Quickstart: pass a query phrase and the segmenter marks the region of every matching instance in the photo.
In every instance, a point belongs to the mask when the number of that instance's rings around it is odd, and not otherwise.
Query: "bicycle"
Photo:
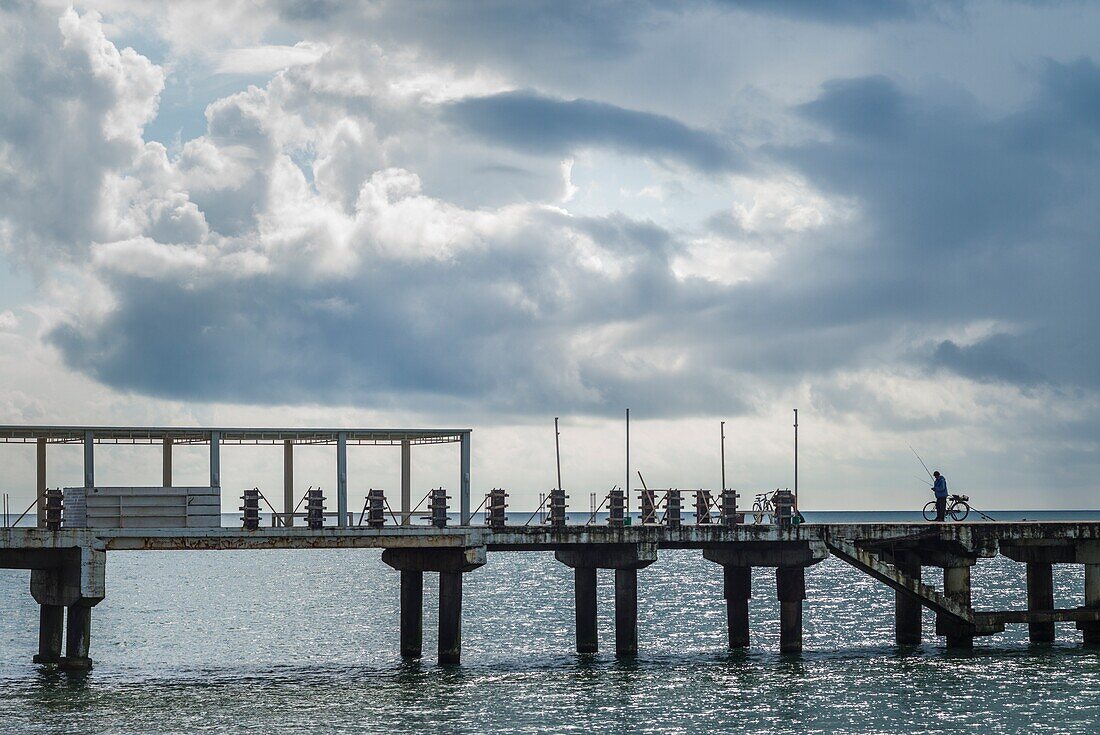
[[[766,514],[770,518],[774,518],[774,506],[772,502],[772,497],[774,491],[759,493],[755,495],[755,499],[752,508],[752,512],[754,520],[754,524],[761,524]]]
[[[946,515],[957,521],[962,521],[967,517],[970,511],[969,496],[953,494],[948,497]],[[936,501],[932,500],[923,507],[923,515],[926,521],[935,521],[937,517]]]

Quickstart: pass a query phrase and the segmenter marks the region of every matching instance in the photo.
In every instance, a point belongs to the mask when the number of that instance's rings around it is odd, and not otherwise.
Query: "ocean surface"
[[[572,572],[547,553],[491,553],[487,564],[464,579],[463,662],[459,667],[435,664],[436,576],[426,575],[424,660],[406,664],[397,656],[398,578],[374,550],[271,551],[111,552],[107,560],[107,598],[94,609],[91,654],[96,666],[89,674],[50,672],[33,665],[38,617],[25,570],[0,570],[0,733],[635,733],[767,732],[772,733],[1100,733],[1100,652],[1083,649],[1073,624],[1059,624],[1057,645],[1029,645],[1025,626],[1010,625],[1002,635],[977,639],[973,652],[947,652],[927,612],[923,646],[900,648],[893,644],[893,591],[833,558],[808,570],[803,655],[779,655],[774,573],[759,568],[753,577],[752,648],[732,654],[727,650],[721,568],[694,551],[662,551],[658,561],[639,573],[640,656],[618,662],[613,653],[613,574],[600,571],[600,654],[573,653]],[[1024,567],[1002,557],[980,561],[973,571],[974,606],[986,609],[1024,606]],[[1056,605],[1081,605],[1084,569],[1066,565],[1055,569]],[[808,521],[919,520],[914,513],[806,513]],[[998,520],[1097,519],[1100,513],[991,512]]]

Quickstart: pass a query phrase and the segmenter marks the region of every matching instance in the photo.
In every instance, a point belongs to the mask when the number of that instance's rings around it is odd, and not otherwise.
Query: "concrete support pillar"
[[[747,566],[740,566],[724,565],[723,569],[724,575],[724,595],[726,600],[727,610],[728,644],[731,649],[749,647],[749,601],[751,597],[751,580],[752,568]]]
[[[401,472],[400,476],[401,490],[401,525],[411,525],[411,443],[407,439],[402,441],[401,446]]]
[[[283,525],[288,527],[294,525],[293,513],[294,509],[294,469],[293,454],[294,442],[288,439],[284,441],[283,484]]]
[[[344,527],[348,525],[347,511],[348,507],[347,466],[347,434],[339,431],[337,439],[337,527]]]
[[[90,488],[95,486],[94,473],[94,434],[91,430],[85,432],[83,444],[84,456],[84,488]]]
[[[615,610],[616,632],[616,655],[620,657],[632,657],[637,655],[638,647],[637,602],[637,568],[620,568],[615,570]]]
[[[460,463],[460,525],[469,525],[470,521],[471,463],[471,432],[466,431],[461,434]]]
[[[969,566],[944,567],[944,594],[969,608],[971,604],[971,570]],[[973,630],[967,626],[944,619],[937,622],[937,629],[942,630],[946,638],[946,645],[950,648],[973,648]]]
[[[33,659],[34,663],[47,664],[53,664],[60,663],[62,656],[63,633],[64,627],[64,607],[60,605],[52,605],[42,604],[40,608],[40,623],[38,652]]]
[[[805,598],[805,568],[800,566],[796,567],[779,566],[776,572],[777,594],[780,604],[780,651],[784,653],[800,653],[802,649],[802,603]]]
[[[37,522],[36,524],[38,528],[45,528],[46,522],[46,437],[41,437],[37,439],[37,475],[36,494],[37,500],[36,511]]]
[[[1100,563],[1086,563],[1084,571],[1085,591],[1085,607],[1094,608],[1100,608]],[[1092,622],[1081,625],[1083,636],[1083,641],[1086,646],[1100,646],[1100,623]]]
[[[91,661],[89,657],[91,624],[91,606],[79,605],[68,606],[66,625],[66,654],[61,664],[64,668],[75,669],[86,669],[91,667]]]
[[[895,591],[895,637],[897,645],[919,645],[922,641],[922,606],[915,598],[899,591]],[[920,563],[900,562],[896,564],[898,571],[919,582],[921,578],[921,567]]]
[[[595,567],[575,567],[574,571],[575,583],[575,611],[576,649],[578,653],[594,653],[598,651],[597,612],[597,571]]]
[[[172,438],[164,438],[162,452],[162,487],[172,487],[173,483],[173,442]]]
[[[461,649],[462,572],[440,572],[438,650],[438,661],[443,664],[460,664]]]
[[[1054,609],[1053,581],[1053,565],[1048,562],[1027,562],[1026,569],[1027,604],[1029,611],[1048,610]],[[1029,622],[1029,638],[1032,643],[1052,643],[1055,639],[1055,622]]]
[[[210,437],[210,459],[209,463],[210,475],[210,487],[221,488],[220,479],[220,432],[212,431]]]
[[[423,604],[423,571],[416,571],[405,570],[400,572],[401,581],[400,604],[400,650],[402,658],[420,658],[422,654]]]

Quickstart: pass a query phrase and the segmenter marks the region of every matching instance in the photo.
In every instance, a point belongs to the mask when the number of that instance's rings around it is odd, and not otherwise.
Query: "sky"
[[[799,491],[806,509],[917,509],[931,496],[915,450],[980,508],[1100,508],[1100,8],[1093,3],[870,0],[691,0],[687,2],[336,2],[332,0],[53,3],[0,0],[0,424],[472,427],[474,496],[505,486],[515,507],[530,507],[555,484],[554,417],[561,417],[562,483],[580,508],[626,478],[624,411],[631,409],[631,466],[652,487],[720,487],[720,421],[726,421],[726,481],[743,495],[793,484],[792,408],[799,408]],[[281,461],[275,448],[227,448],[223,453],[223,506],[231,509],[245,487],[281,488]],[[161,460],[152,447],[110,447],[97,455],[97,482],[155,485]],[[354,448],[348,470],[353,508],[372,486],[398,493],[399,452],[388,448]],[[33,499],[34,455],[28,446],[0,445],[0,487],[18,506]],[[458,483],[457,446],[414,451],[413,494]],[[333,487],[336,463],[329,448],[301,451],[295,483]],[[50,486],[80,483],[79,448],[50,449]],[[187,449],[175,460],[180,482],[204,483],[203,452]]]

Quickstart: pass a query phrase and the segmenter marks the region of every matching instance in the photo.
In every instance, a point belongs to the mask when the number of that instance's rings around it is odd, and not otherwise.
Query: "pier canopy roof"
[[[471,429],[429,429],[299,428],[155,427],[63,426],[24,426],[0,425],[0,443],[30,443],[44,438],[47,443],[81,443],[90,435],[94,443],[117,444],[145,444],[160,443],[167,439],[179,444],[209,444],[214,436],[222,444],[281,444],[288,441],[294,444],[336,444],[342,436],[348,444],[372,445],[435,444],[460,442],[471,433]]]

